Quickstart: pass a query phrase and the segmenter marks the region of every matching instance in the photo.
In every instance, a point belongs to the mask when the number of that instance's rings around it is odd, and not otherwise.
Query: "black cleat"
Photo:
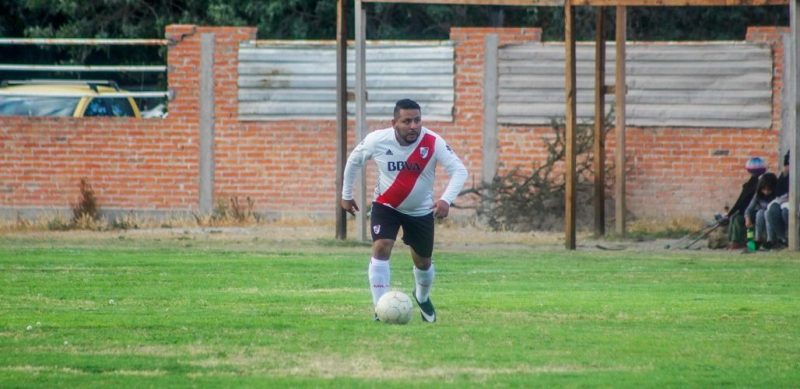
[[[429,322],[431,323],[436,321],[436,314],[435,309],[430,299],[423,303],[419,302],[416,296],[415,289],[411,293],[419,307],[420,307],[421,312],[420,312],[422,320],[425,322]]]

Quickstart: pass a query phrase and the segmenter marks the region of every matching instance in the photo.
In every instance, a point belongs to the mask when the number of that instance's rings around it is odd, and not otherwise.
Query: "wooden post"
[[[593,152],[594,180],[593,206],[594,210],[594,233],[597,238],[605,235],[605,158],[604,154],[605,144],[605,65],[606,57],[604,11],[605,7],[596,7],[595,65],[594,120]]]
[[[798,0],[790,0],[791,48],[791,67],[786,70],[785,74],[790,76],[788,80],[790,91],[790,110],[795,119],[795,127],[791,128],[790,145],[790,166],[789,211],[788,240],[788,249],[795,251],[800,250],[800,245],[798,233],[800,229],[800,224],[798,210],[800,199],[800,169],[798,165],[800,154],[800,137],[796,126],[800,123],[800,109],[798,109],[798,101],[800,101],[800,78],[798,72],[800,61],[800,50],[798,50],[798,41],[800,37],[800,28],[798,28]]]
[[[355,89],[356,139],[356,143],[360,142],[365,137],[367,128],[366,115],[366,48],[366,10],[362,8],[362,0],[355,0]],[[366,169],[362,169],[356,184],[357,190],[356,200],[362,211],[356,214],[356,227],[357,235],[361,241],[368,241],[367,228],[368,222],[366,219],[367,212],[366,187]]]
[[[625,207],[626,184],[625,169],[625,97],[627,90],[625,75],[626,16],[626,6],[616,6],[616,29],[615,33],[616,39],[615,88],[615,119],[616,147],[615,172],[616,172],[615,195],[615,216],[616,232],[620,237],[624,237],[626,232]]]
[[[565,126],[565,241],[565,247],[570,250],[575,250],[576,244],[575,207],[576,203],[575,192],[575,164],[576,160],[575,149],[576,105],[576,63],[574,7],[568,1],[565,5],[565,57],[566,61],[565,72],[566,111]]]
[[[347,66],[347,48],[346,7],[345,9],[346,0],[337,0],[337,38],[336,65],[337,71],[336,90],[337,96],[336,109],[337,147],[335,211],[336,223],[336,238],[342,240],[346,239],[347,232],[346,221],[346,214],[344,210],[341,206],[341,194],[343,186],[343,174],[347,156]]]

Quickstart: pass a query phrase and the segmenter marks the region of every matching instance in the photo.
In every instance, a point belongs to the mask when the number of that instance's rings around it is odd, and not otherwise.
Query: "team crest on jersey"
[[[374,224],[372,228],[374,233],[374,234],[378,235],[380,233],[381,225],[379,224],[375,225]]]
[[[428,155],[429,151],[429,147],[420,147],[420,154],[423,159],[426,159]]]

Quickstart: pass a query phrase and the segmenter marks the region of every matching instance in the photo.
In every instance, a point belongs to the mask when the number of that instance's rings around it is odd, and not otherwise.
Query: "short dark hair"
[[[777,185],[777,176],[773,173],[767,173],[763,174],[759,179],[757,185],[757,196],[761,197],[760,196],[761,189],[768,188],[774,191]]]
[[[409,99],[402,99],[397,101],[395,105],[393,113],[396,118],[400,110],[403,109],[409,110],[414,109],[422,111],[419,104],[413,100]]]

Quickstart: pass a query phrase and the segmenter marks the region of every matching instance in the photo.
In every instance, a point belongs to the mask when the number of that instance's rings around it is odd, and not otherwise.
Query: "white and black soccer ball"
[[[375,309],[376,314],[381,322],[392,324],[405,324],[409,322],[412,315],[413,305],[409,296],[399,291],[389,291],[380,297]]]

